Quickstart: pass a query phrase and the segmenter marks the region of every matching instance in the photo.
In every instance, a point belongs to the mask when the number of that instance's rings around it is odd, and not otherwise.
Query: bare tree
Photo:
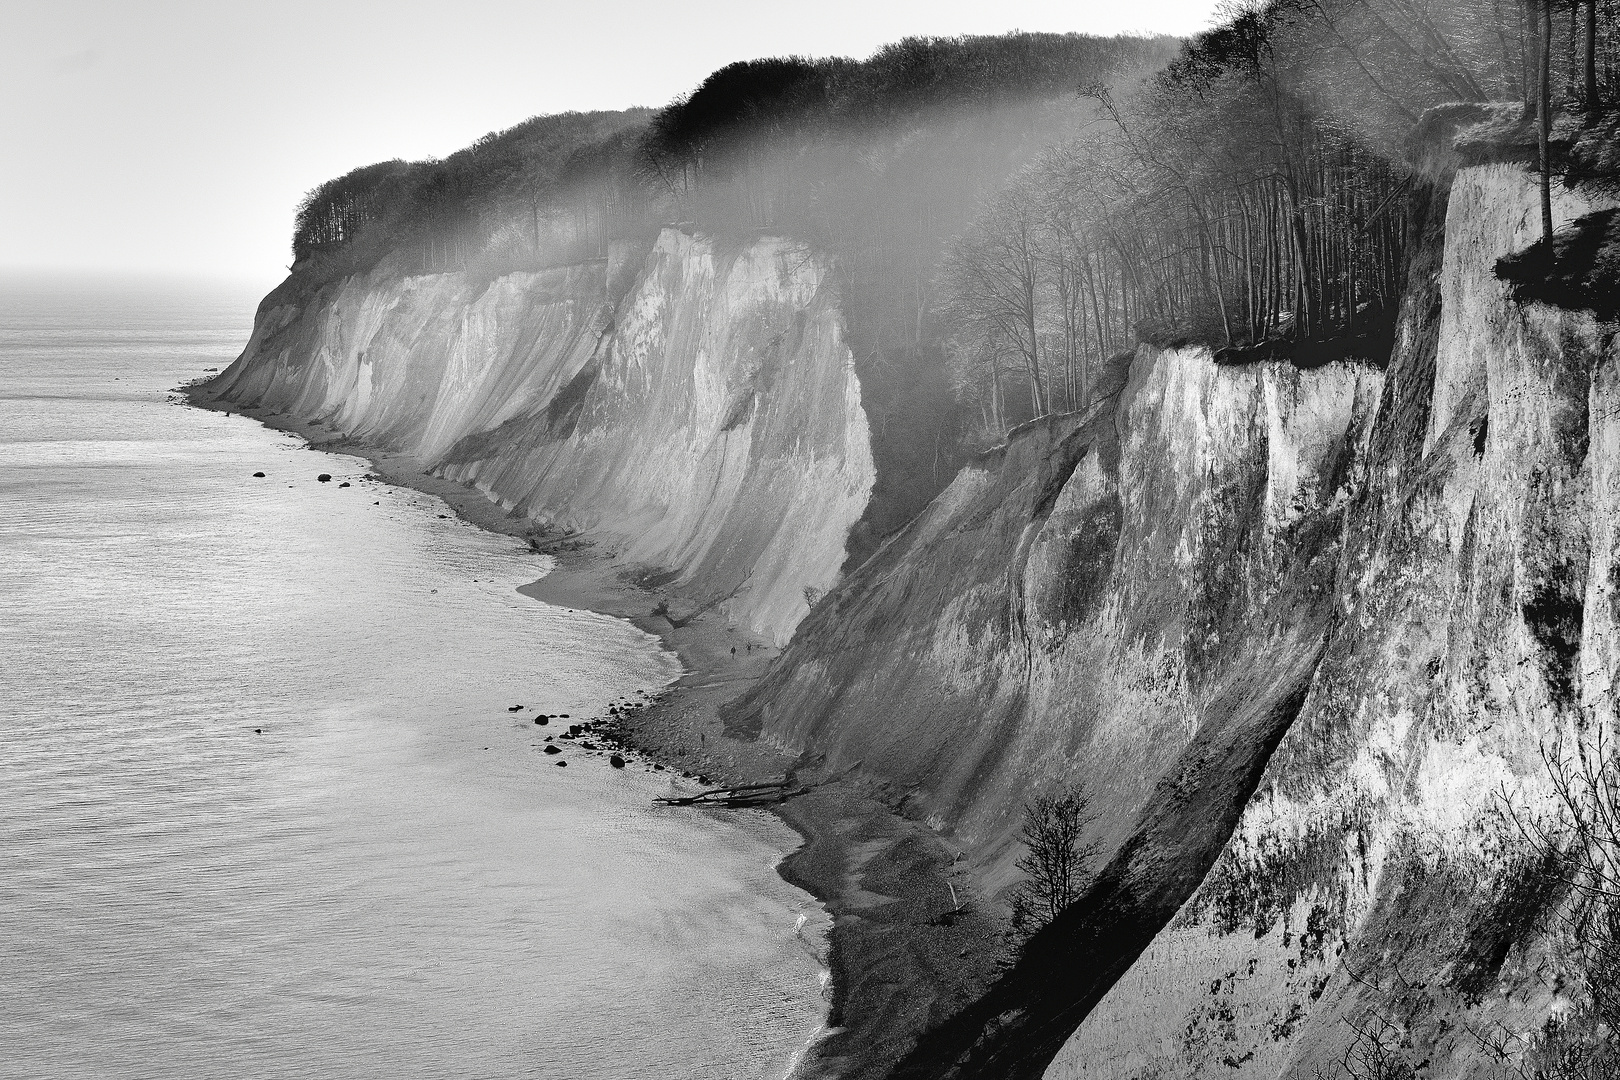
[[[1343,1021],[1357,1036],[1345,1049],[1339,1060],[1340,1076],[1356,1080],[1415,1080],[1417,1070],[1408,1053],[1412,1043],[1401,1026],[1383,1015],[1375,1015],[1360,1023],[1347,1019]]]
[[[1578,741],[1568,753],[1563,745],[1543,745],[1541,753],[1554,795],[1555,812],[1543,819],[1525,813],[1502,795],[1505,811],[1535,854],[1549,858],[1559,868],[1570,895],[1561,910],[1562,953],[1574,963],[1584,999],[1574,1013],[1559,1026],[1548,1031],[1526,1060],[1535,1059],[1534,1075],[1555,1080],[1611,1080],[1620,1074],[1620,1047],[1613,1045],[1613,1033],[1620,1032],[1620,754],[1600,728],[1589,740]]]
[[[1026,806],[1020,837],[1026,849],[1016,866],[1025,875],[1013,896],[1013,933],[1024,939],[1052,921],[1077,899],[1099,853],[1095,844],[1084,841],[1085,832],[1095,819],[1087,795],[1072,789],[1056,795],[1038,797]]]

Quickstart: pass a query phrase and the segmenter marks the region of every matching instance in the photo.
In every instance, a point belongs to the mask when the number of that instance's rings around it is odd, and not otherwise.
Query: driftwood
[[[690,796],[659,797],[656,801],[661,804],[673,806],[717,806],[725,808],[739,808],[772,805],[811,791],[811,786],[797,784],[790,776],[779,781],[712,789]]]
[[[535,533],[530,534],[525,538],[532,553],[549,554],[565,550],[578,550],[592,545],[582,538],[582,531],[575,530],[552,536]]]
[[[691,796],[679,796],[661,797],[655,800],[659,804],[674,806],[706,806],[728,808],[739,808],[772,805],[809,793],[819,787],[838,782],[860,767],[861,761],[856,761],[838,774],[816,783],[801,783],[791,771],[779,780],[739,786],[710,789]]]

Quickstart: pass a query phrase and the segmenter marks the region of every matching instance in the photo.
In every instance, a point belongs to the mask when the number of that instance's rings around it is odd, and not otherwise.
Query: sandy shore
[[[905,797],[853,776],[830,777],[759,739],[735,739],[725,732],[719,708],[749,689],[781,651],[766,639],[728,625],[722,613],[709,611],[678,627],[654,611],[665,601],[678,615],[696,606],[690,597],[644,585],[650,569],[621,562],[609,544],[588,542],[549,552],[555,569],[519,591],[546,603],[618,616],[657,636],[679,658],[686,673],[650,705],[629,714],[615,726],[617,741],[666,767],[717,786],[766,782],[792,774],[814,790],[770,809],[804,838],[803,846],[780,865],[783,878],[816,897],[834,918],[826,959],[832,975],[827,1032],[801,1063],[799,1076],[881,1076],[922,1028],[943,1020],[988,985],[1000,953],[998,926],[971,904],[956,849],[932,830],[894,810]],[[324,425],[212,399],[203,383],[184,388],[193,406],[246,416],[303,438],[313,449],[364,457],[383,480],[439,497],[461,518],[481,528],[526,539],[535,534],[532,520],[510,514],[473,487],[426,472],[409,456],[356,442]]]

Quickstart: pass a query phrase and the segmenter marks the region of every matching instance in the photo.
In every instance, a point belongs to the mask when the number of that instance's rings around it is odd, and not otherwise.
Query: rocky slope
[[[478,485],[490,498],[533,520],[551,541],[570,536],[660,575],[696,604],[719,600],[737,624],[785,642],[813,598],[836,581],[850,527],[863,513],[874,475],[865,413],[825,262],[794,243],[767,237],[733,248],[669,228],[647,252],[621,251],[608,261],[481,281],[469,273],[406,275],[387,262],[369,273],[311,289],[294,278],[265,300],[245,354],[206,390],[225,401],[322,422],[367,445],[406,452],[431,470]]]
[[[1484,165],[1449,173],[1417,200],[1415,254],[1395,352],[1388,364],[1217,367],[1205,350],[1139,351],[1123,390],[1085,415],[1048,421],[964,470],[923,515],[813,611],[779,664],[731,713],[731,724],[835,770],[854,764],[896,805],[965,850],[979,902],[989,903],[1011,884],[1019,810],[1032,793],[1078,787],[1092,798],[1101,853],[1086,897],[1038,937],[1022,962],[894,1069],[874,1063],[866,1074],[903,1076],[1346,1075],[1369,1053],[1434,1076],[1468,1076],[1521,1052],[1559,1006],[1560,972],[1539,931],[1559,892],[1548,867],[1525,855],[1504,806],[1540,813],[1549,789],[1542,749],[1615,722],[1619,409],[1615,338],[1586,315],[1512,303],[1491,267],[1536,235],[1535,179],[1517,165]],[[1556,210],[1566,222],[1588,207],[1566,191]]]

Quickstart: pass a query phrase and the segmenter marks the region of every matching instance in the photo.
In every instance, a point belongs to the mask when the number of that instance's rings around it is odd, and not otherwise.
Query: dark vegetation
[[[298,207],[293,240],[294,268],[318,280],[366,270],[391,253],[400,256],[405,272],[480,269],[494,273],[604,257],[610,240],[644,231],[650,202],[634,173],[638,138],[652,111],[637,109],[620,112],[572,113],[536,117],[503,132],[492,133],[447,158],[410,163],[397,160],[360,168],[313,189]]]
[[[1080,897],[1100,853],[1096,845],[1085,840],[1086,831],[1095,819],[1087,796],[1078,790],[1037,797],[1026,806],[1020,836],[1025,851],[1016,864],[1022,876],[1011,897],[1010,937],[1018,946],[1053,920]]]
[[[1536,119],[1567,116],[1555,143],[1568,150],[1552,167],[1573,182],[1611,184],[1620,173],[1614,106],[1620,95],[1620,34],[1614,0],[1278,0],[1232,7],[1226,24],[1200,37],[1138,94],[1119,99],[1106,87],[1093,88],[1102,118],[1024,170],[953,247],[944,275],[955,388],[993,434],[1041,412],[1085,407],[1091,399],[1091,373],[1102,359],[1139,340],[1164,347],[1207,343],[1223,362],[1289,358],[1304,367],[1344,358],[1387,359],[1403,280],[1417,152],[1411,137],[1425,111],[1452,102],[1516,101],[1516,121],[1502,134],[1535,141]],[[1575,229],[1562,242],[1556,271],[1535,251],[1509,267],[1530,296],[1609,311],[1616,301],[1617,249],[1612,215]]]
[[[1573,310],[1590,310],[1601,320],[1612,321],[1620,317],[1620,214],[1612,209],[1585,215],[1553,235],[1550,259],[1548,243],[1542,239],[1523,251],[1500,259],[1496,274],[1512,284],[1514,297],[1521,302],[1537,301]]]

